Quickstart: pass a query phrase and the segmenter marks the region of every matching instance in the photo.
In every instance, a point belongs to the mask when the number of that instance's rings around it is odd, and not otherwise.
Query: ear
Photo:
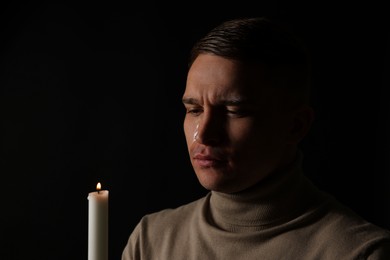
[[[296,145],[302,141],[302,140],[308,133],[314,120],[315,115],[314,111],[312,107],[306,104],[303,104],[294,110],[292,114],[290,125],[289,134],[289,139],[288,137],[289,144],[294,144]]]

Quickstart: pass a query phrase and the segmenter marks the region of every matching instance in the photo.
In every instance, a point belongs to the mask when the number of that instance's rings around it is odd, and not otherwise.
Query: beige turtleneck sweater
[[[288,171],[276,173],[250,189],[234,194],[226,194],[212,191],[202,198],[193,202],[174,209],[168,209],[144,216],[131,234],[122,255],[122,260],[231,260],[274,259],[299,260],[315,260],[390,259],[390,232],[366,221],[336,201],[331,196],[320,191],[303,175],[301,170],[302,156],[299,156],[294,165]]]

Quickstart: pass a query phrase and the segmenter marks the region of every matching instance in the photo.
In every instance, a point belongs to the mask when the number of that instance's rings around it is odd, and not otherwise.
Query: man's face
[[[186,115],[184,121],[184,130],[191,162],[199,181],[206,189],[230,193],[240,191],[255,184],[272,172],[283,166],[288,145],[288,135],[291,128],[291,117],[282,102],[277,90],[270,88],[266,80],[264,67],[252,65],[245,65],[240,62],[209,54],[201,54],[194,62],[189,71],[183,101],[186,108]]]

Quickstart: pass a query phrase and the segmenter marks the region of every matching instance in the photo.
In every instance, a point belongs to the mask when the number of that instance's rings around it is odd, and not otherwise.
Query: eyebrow
[[[196,99],[192,98],[183,98],[182,101],[184,104],[195,105],[199,104],[199,103]]]
[[[233,106],[237,106],[246,104],[250,103],[248,99],[238,98],[233,98],[229,100],[224,100],[218,103],[222,104],[220,105]],[[200,103],[197,99],[193,98],[183,98],[182,101],[184,104],[193,105],[199,105]]]

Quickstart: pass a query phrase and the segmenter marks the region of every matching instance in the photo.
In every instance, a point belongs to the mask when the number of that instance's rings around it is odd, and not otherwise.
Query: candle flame
[[[101,184],[102,183],[98,182],[96,188],[99,192],[101,189]]]

